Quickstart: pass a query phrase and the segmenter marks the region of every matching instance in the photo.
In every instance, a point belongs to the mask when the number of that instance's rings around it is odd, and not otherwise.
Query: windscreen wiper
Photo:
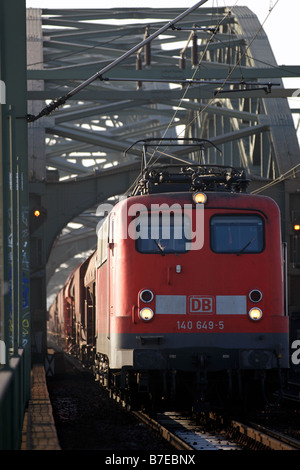
[[[238,256],[244,252],[248,247],[248,246],[252,244],[252,243],[257,237],[257,233],[238,253],[237,251],[237,256]]]
[[[155,239],[153,239],[158,248],[160,252],[163,256],[165,255],[164,250],[164,249],[159,242]]]

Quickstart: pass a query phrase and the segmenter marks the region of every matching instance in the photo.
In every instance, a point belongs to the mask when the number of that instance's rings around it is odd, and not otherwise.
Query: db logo
[[[212,297],[200,296],[190,296],[189,299],[189,303],[190,313],[213,313],[213,306],[214,306]]]

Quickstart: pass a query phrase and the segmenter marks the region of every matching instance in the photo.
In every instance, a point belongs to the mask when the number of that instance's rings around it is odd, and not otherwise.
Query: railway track
[[[171,444],[175,449],[180,451],[211,450],[240,450],[243,448],[220,433],[210,432],[205,431],[202,426],[196,425],[193,419],[182,413],[172,412],[158,413],[156,419],[151,418],[146,414],[139,412],[133,412],[135,416],[153,429]]]
[[[138,411],[130,411],[130,406],[111,390],[109,394],[111,400],[119,404],[121,408],[125,409],[131,413],[141,421],[151,428],[177,451],[226,450],[300,450],[300,441],[289,437],[285,434],[273,430],[265,427],[261,424],[250,423],[246,424],[236,420],[233,420],[225,425],[223,419],[213,413],[208,414],[209,424],[207,427],[205,419],[201,420],[200,424],[197,424],[195,419],[187,413],[183,413],[172,411],[157,414],[155,420],[146,414]],[[86,371],[78,360],[70,356],[64,356],[67,361],[73,367],[80,372]],[[278,421],[278,415],[274,421]]]
[[[232,430],[232,436],[236,438],[238,442],[244,442],[246,447],[253,447],[253,450],[283,450],[288,451],[300,449],[300,441],[293,439],[278,432],[254,423],[245,424],[233,420],[231,424]]]
[[[300,441],[287,436],[270,428],[266,428],[263,424],[251,423],[246,424],[236,420],[227,423],[220,417],[211,412],[208,416],[208,426],[205,419],[196,422],[194,418],[187,413],[181,413],[173,411],[162,413],[158,413],[154,419],[144,413],[136,411],[130,411],[130,406],[117,395],[110,391],[109,395],[111,400],[119,404],[120,407],[127,410],[152,429],[172,446],[176,451],[223,450],[296,450],[300,450]],[[63,355],[72,367],[80,372],[86,371],[78,360],[72,357]],[[276,414],[274,419],[269,422],[278,424],[282,419]],[[284,420],[291,420],[291,416],[287,415],[287,411],[282,410]],[[204,415],[206,419],[208,415]]]
[[[204,425],[197,425],[193,418],[181,413],[173,412],[158,413],[155,419],[151,418],[147,415],[141,412],[133,412],[135,416],[157,432],[161,436],[165,439],[178,451],[224,450],[300,450],[300,442],[283,435],[279,433],[252,423],[247,425],[236,420],[232,420],[229,426],[221,430],[211,431],[206,431]]]

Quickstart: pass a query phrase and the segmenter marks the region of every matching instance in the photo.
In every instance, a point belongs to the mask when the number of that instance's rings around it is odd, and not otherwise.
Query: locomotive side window
[[[107,259],[107,251],[108,229],[108,223],[109,219],[108,218],[104,219],[104,220],[101,225],[99,223],[99,226],[97,230],[97,238],[98,236],[97,245],[97,261],[98,265],[102,265]]]
[[[216,215],[211,218],[210,223],[210,227],[211,249],[217,253],[234,253],[238,254],[247,253],[259,253],[263,251],[264,247],[264,227],[263,220],[260,216],[254,215]]]
[[[189,236],[191,231],[189,218],[180,215],[174,215],[172,214],[165,217],[163,214],[152,214],[152,215],[140,217],[136,227],[137,238],[136,239],[136,250],[142,253],[157,254],[184,253],[188,251],[187,244],[190,240]]]

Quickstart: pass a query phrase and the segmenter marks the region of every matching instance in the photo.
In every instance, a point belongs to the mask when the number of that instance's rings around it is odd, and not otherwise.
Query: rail
[[[177,450],[181,451],[200,450],[254,450],[283,450],[288,451],[300,449],[300,442],[294,439],[262,426],[251,423],[245,424],[239,421],[233,420],[226,425],[219,427],[221,421],[214,415],[210,414],[209,427],[209,433],[206,429],[205,418],[200,428],[191,417],[187,418],[184,414],[173,412],[161,413],[156,420],[141,412],[132,412],[135,416],[167,441]],[[214,432],[212,425],[215,420],[216,424],[216,428]]]
[[[277,432],[259,425],[252,423],[247,425],[236,421],[232,421],[232,428],[236,430],[239,434],[244,436],[248,439],[253,441],[266,448],[273,450],[300,450],[300,442],[293,439],[289,437],[283,435]]]
[[[194,450],[194,448],[184,441],[178,437],[157,421],[151,418],[147,415],[141,412],[136,411],[132,411],[132,414],[152,429],[164,439],[170,443],[174,448],[181,451]]]

